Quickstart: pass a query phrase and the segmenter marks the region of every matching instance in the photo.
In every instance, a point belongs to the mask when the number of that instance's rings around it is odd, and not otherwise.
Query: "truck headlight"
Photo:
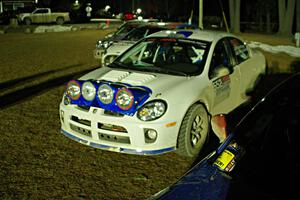
[[[80,91],[81,93],[80,85],[77,81],[73,80],[71,80],[67,85],[66,92],[67,96],[69,96],[72,100],[76,100],[80,98]]]
[[[98,90],[97,95],[100,101],[104,104],[110,104],[112,102],[114,95],[114,93],[112,89],[109,85],[105,84],[104,84],[102,85],[98,88]]]
[[[82,94],[85,100],[90,101],[94,100],[96,93],[96,89],[95,87],[91,82],[87,81],[88,82],[84,82],[82,86]]]
[[[167,109],[167,106],[165,102],[161,100],[154,100],[156,101],[151,101],[147,103],[138,110],[137,116],[140,120],[145,121],[151,121],[159,118],[162,116],[163,116]]]

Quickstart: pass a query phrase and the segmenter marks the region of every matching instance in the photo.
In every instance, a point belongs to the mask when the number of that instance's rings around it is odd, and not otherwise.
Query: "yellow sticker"
[[[214,163],[216,165],[220,168],[220,169],[225,170],[226,166],[231,162],[234,157],[234,154],[227,150],[225,150],[218,158]]]

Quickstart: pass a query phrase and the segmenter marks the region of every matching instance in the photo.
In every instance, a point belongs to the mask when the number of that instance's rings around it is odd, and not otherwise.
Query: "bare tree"
[[[278,0],[279,22],[279,28],[278,33],[279,35],[290,36],[292,33],[292,28],[294,15],[295,5],[295,0]]]
[[[299,32],[300,32],[300,1],[297,1],[296,4],[296,31]]]
[[[229,4],[230,18],[230,26],[231,32],[238,33],[240,32],[240,0],[229,0]]]

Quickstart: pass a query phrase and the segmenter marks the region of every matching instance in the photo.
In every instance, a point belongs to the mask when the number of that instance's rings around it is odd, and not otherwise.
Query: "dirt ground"
[[[85,146],[71,140],[60,133],[60,126],[58,108],[67,81],[95,68],[99,65],[92,54],[96,41],[110,30],[83,30],[72,32],[31,34],[19,33],[0,34],[0,135],[0,199],[116,199],[145,199],[174,182],[186,172],[193,163],[194,159],[181,157],[174,153],[170,153],[157,156],[137,156],[104,151]],[[279,67],[284,65],[284,70],[290,71],[289,66],[295,59],[286,55],[274,56],[267,54],[269,64],[277,62]],[[265,38],[261,38],[254,35],[247,35],[248,39],[254,38],[263,43]]]

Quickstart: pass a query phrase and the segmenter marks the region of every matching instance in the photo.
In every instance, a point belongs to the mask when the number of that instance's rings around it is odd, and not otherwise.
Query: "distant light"
[[[75,4],[74,2],[75,5],[79,5],[79,1],[77,0],[75,0]]]
[[[144,18],[142,16],[138,16],[138,20],[142,20]]]
[[[106,11],[108,11],[111,7],[108,5],[106,5],[105,10]]]
[[[137,11],[137,12],[139,15],[142,11],[142,9],[138,8]]]

